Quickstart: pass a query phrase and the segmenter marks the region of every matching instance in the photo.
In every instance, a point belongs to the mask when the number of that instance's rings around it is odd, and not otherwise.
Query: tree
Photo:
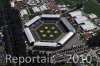
[[[89,45],[89,47],[93,47],[100,46],[100,34],[98,34],[98,35],[91,38],[87,41],[87,45]]]
[[[100,3],[100,0],[97,0],[98,3]]]
[[[82,3],[78,3],[77,5],[76,3],[76,9],[79,9],[83,7],[83,4]]]

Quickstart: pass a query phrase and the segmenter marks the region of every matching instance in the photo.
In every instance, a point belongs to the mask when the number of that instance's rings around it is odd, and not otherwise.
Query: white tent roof
[[[25,28],[24,31],[30,43],[35,42],[35,41],[34,37],[33,37],[31,32],[29,28]]]
[[[24,1],[22,0],[15,0],[18,1]]]
[[[43,6],[40,6],[41,11],[47,10],[47,9],[46,5],[41,5]]]
[[[77,16],[82,15],[82,12],[80,11],[76,11],[68,13],[73,17]]]
[[[31,9],[35,12],[40,12],[40,9],[38,7],[34,7]]]
[[[45,42],[36,42],[35,41],[34,46],[44,46],[55,47],[57,46],[57,43]]]
[[[57,6],[61,8],[62,6],[63,8],[68,6],[64,5],[59,5]]]
[[[60,8],[60,10],[70,10],[67,8]]]
[[[40,18],[42,17],[39,16],[34,17],[32,20],[31,20],[25,24],[25,26],[29,26],[39,19]]]
[[[42,17],[54,18],[59,18],[60,16],[60,14],[42,14]]]
[[[66,5],[58,5],[59,9],[62,10],[69,10]]]
[[[57,5],[59,8],[63,6],[61,5]]]
[[[94,24],[89,21],[85,21],[83,26],[82,24],[81,26],[85,32],[86,31],[92,30],[96,28],[94,25]]]
[[[88,20],[88,18],[84,16],[76,16],[76,18],[75,19],[78,24],[80,24],[87,20]]]
[[[89,13],[89,17],[92,18],[90,19],[97,18],[97,15],[96,15],[92,13],[90,15]]]
[[[70,32],[64,36],[58,43],[64,44],[67,40],[68,42],[69,37],[70,39],[71,37],[74,33],[72,32]]]
[[[23,17],[24,15],[28,15],[27,10],[24,9],[20,11],[21,16]]]
[[[9,3],[11,4],[11,7],[15,7],[15,3],[13,1]]]

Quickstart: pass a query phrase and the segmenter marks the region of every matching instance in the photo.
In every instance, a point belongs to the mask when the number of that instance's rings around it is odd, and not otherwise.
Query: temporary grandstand
[[[29,28],[25,28],[24,30],[27,37],[30,43],[35,42],[35,41],[34,37],[33,37],[31,32]]]
[[[20,11],[21,17],[24,17],[22,16],[28,15],[28,14],[27,10],[24,9]]]
[[[65,17],[62,17],[58,14],[52,15],[54,14],[42,14],[42,15],[34,17],[34,18],[25,24],[25,28],[24,31],[26,36],[28,40],[27,41],[31,44],[32,44],[37,47],[37,46],[44,47],[57,47],[62,46],[75,34],[75,30],[74,28],[70,23]],[[40,37],[43,36],[42,38]]]
[[[35,42],[34,45],[37,46],[45,46],[49,47],[47,46],[52,47],[56,47],[61,45],[57,45],[57,43],[47,42]]]

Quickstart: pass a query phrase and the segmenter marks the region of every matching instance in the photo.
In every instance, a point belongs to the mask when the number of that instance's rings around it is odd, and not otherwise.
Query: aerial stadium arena
[[[75,34],[75,30],[74,28],[70,23],[65,17],[62,17],[58,14],[54,15],[48,14],[42,14],[44,15],[37,16],[35,17],[24,25],[25,27],[24,29],[25,35],[27,39],[28,43],[29,43],[37,47],[37,46],[40,47],[57,47],[62,46]]]

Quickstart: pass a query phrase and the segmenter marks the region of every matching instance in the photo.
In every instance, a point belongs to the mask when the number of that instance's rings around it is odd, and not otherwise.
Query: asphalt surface
[[[64,46],[60,49],[53,51],[55,50],[51,51],[47,51],[47,53],[52,53],[53,52],[62,50],[71,48],[73,46],[77,46],[84,45],[86,44],[82,42],[84,41],[80,40],[79,34],[77,34],[69,40],[65,45],[66,46]]]

